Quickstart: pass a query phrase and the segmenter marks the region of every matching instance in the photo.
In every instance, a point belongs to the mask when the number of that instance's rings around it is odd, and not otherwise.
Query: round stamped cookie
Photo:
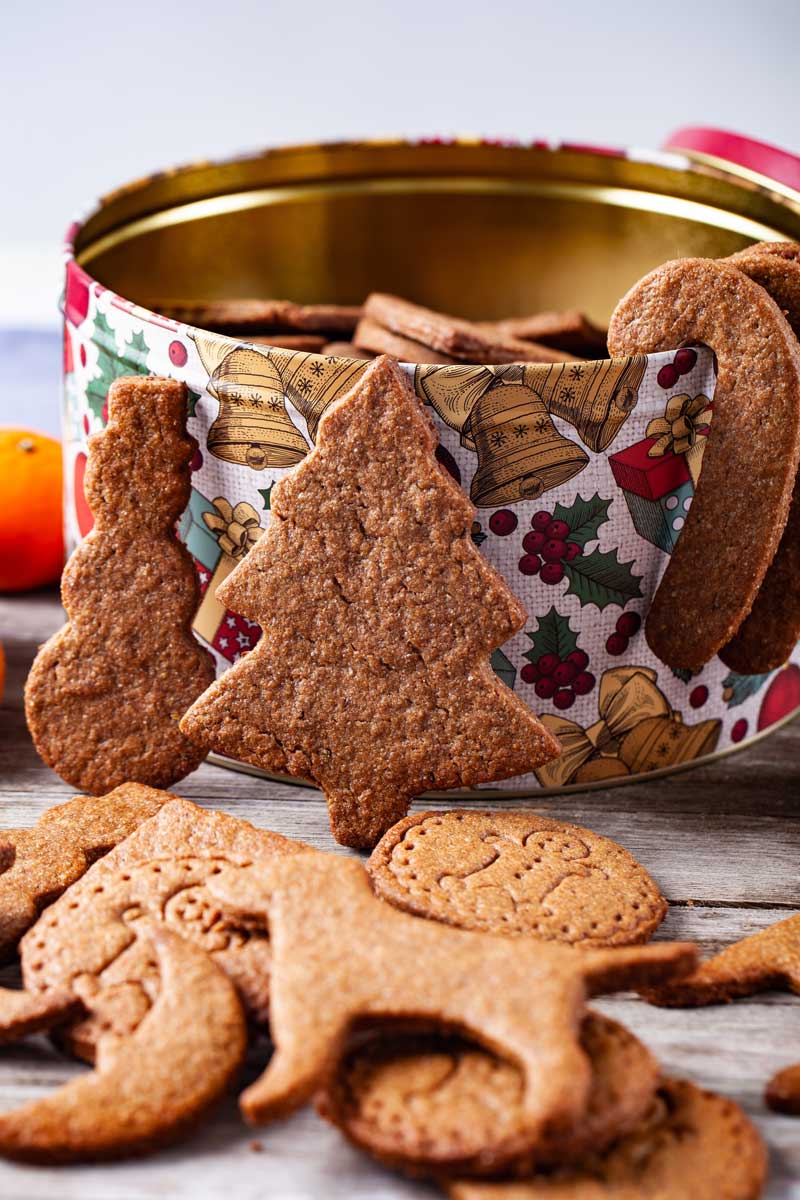
[[[664,264],[638,282],[619,303],[611,318],[607,343],[612,356],[676,349],[682,345],[705,344],[716,353],[719,371],[714,397],[714,413],[691,511],[651,605],[645,628],[648,645],[663,662],[674,669],[700,670],[732,638],[750,612],[785,529],[800,452],[800,345],[783,313],[765,290],[732,264],[705,259],[682,259]],[[762,514],[759,537],[753,539],[748,521],[755,510]]]
[[[622,846],[589,830],[524,811],[451,810],[413,814],[393,826],[377,845],[367,864],[375,892],[389,903],[416,914],[463,928],[513,936],[526,936],[594,947],[634,944],[646,941],[664,918],[668,904],[647,872]]]
[[[483,1175],[494,1173],[501,1167],[516,1174],[532,1170],[531,1156],[499,1161],[482,1150],[500,1132],[502,1142],[511,1147],[521,1131],[523,1076],[517,1067],[457,1037],[405,1032],[390,1034],[376,1031],[347,1053],[332,1084],[317,1100],[319,1111],[359,1147],[387,1164],[413,1173]],[[549,1135],[536,1153],[537,1166],[575,1160],[604,1149],[643,1120],[651,1106],[659,1078],[659,1066],[649,1051],[624,1027],[598,1014],[590,1014],[583,1022],[581,1044],[592,1065],[592,1080],[587,1107],[579,1122]]]
[[[616,1143],[606,1155],[599,1155],[577,1170],[571,1166],[550,1174],[538,1174],[517,1182],[458,1181],[448,1184],[450,1200],[759,1200],[767,1173],[767,1154],[762,1138],[738,1105],[728,1099],[703,1090],[688,1081],[666,1080],[659,1090],[650,1115],[642,1125]]]

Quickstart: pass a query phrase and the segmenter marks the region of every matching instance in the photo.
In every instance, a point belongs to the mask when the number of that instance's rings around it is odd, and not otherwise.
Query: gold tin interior
[[[400,143],[343,144],[287,148],[222,163],[200,163],[145,179],[105,197],[77,234],[76,257],[92,277],[127,299],[155,309],[160,298],[205,299],[232,296],[285,296],[303,302],[357,303],[372,289],[396,291],[412,299],[467,316],[488,318],[577,304],[599,321],[607,318],[617,300],[642,273],[665,260],[684,255],[726,256],[756,239],[800,238],[800,197],[767,190],[748,178],[682,159],[642,161],[607,154],[469,143],[436,145]]]

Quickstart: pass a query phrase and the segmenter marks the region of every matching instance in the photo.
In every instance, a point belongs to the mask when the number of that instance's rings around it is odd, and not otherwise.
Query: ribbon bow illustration
[[[708,398],[702,393],[693,398],[686,394],[680,394],[671,397],[666,404],[664,415],[650,421],[646,430],[647,436],[657,439],[648,451],[648,457],[659,457],[669,452],[679,455],[686,455],[697,446],[699,438],[706,436],[706,428],[711,418],[712,412]]]
[[[225,497],[218,497],[212,503],[216,512],[203,512],[203,520],[211,532],[217,537],[219,546],[223,553],[237,560],[242,559],[254,545],[263,532],[257,511],[247,502],[239,502],[234,508]]]

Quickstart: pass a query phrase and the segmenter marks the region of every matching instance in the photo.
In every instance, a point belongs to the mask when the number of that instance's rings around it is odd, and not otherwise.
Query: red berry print
[[[88,436],[90,431],[90,425],[88,415],[84,413],[82,421],[84,433]]]
[[[540,657],[536,665],[540,673],[544,677],[551,676],[561,661],[555,653],[547,653]]]
[[[177,367],[184,367],[188,358],[187,350],[184,344],[178,340],[173,340],[169,346],[168,352],[171,363]]]
[[[678,369],[672,364],[665,364],[659,371],[657,375],[657,381],[660,387],[664,389],[669,389],[673,387],[677,384],[679,377]]]
[[[556,708],[560,710],[564,710],[569,708],[575,703],[575,695],[573,691],[569,689],[560,689],[555,694],[553,698],[553,703]]]
[[[564,521],[554,519],[548,525],[545,531],[545,535],[548,539],[555,540],[565,540],[568,536],[570,532],[570,527]]]
[[[583,553],[581,547],[576,543],[568,541],[566,544],[566,549],[564,557],[566,562],[570,562]]]
[[[703,685],[699,685],[694,688],[690,694],[689,701],[692,708],[700,708],[707,702],[709,694],[708,688]]]
[[[567,655],[566,661],[574,665],[577,671],[583,671],[588,665],[589,661],[589,657],[587,653],[579,648]]]
[[[748,721],[744,718],[739,718],[734,724],[731,730],[730,736],[733,743],[738,743],[742,741],[748,732]]]
[[[536,575],[540,571],[541,563],[539,557],[535,554],[526,554],[519,560],[519,569],[522,574],[528,576]]]
[[[545,533],[538,531],[531,531],[524,536],[522,545],[526,553],[533,554],[537,554],[541,553],[546,541]]]
[[[86,346],[82,343],[79,348],[79,358],[82,366],[85,367],[87,361]]]
[[[577,674],[577,669],[574,663],[567,661],[562,661],[555,669],[552,676],[555,682],[561,687],[566,687],[571,683]]]
[[[613,656],[618,656],[624,654],[628,648],[629,641],[627,637],[619,633],[614,633],[607,638],[606,647],[607,653]]]
[[[540,674],[536,665],[529,662],[522,667],[520,674],[522,681],[528,684],[535,684],[540,678]]]
[[[531,526],[533,530],[540,532],[545,533],[549,525],[553,518],[551,512],[539,511],[531,518]]]
[[[198,445],[190,462],[190,471],[195,472],[200,470],[203,465],[203,456]]]
[[[572,682],[572,688],[576,695],[584,695],[590,693],[594,687],[596,682],[595,676],[591,672],[585,671],[581,671]]]
[[[627,639],[635,635],[641,627],[641,616],[632,610],[621,614],[616,623],[616,632]]]
[[[697,361],[697,354],[695,350],[690,348],[681,348],[675,355],[673,362],[675,368],[681,376],[689,373],[694,367]]]
[[[559,562],[564,556],[566,552],[566,541],[555,539],[551,539],[546,541],[541,553],[546,562]]]
[[[489,520],[489,528],[495,535],[503,537],[510,535],[517,528],[518,522],[517,516],[510,509],[502,509],[493,513]]]
[[[557,686],[552,678],[548,677],[544,677],[537,682],[535,686],[535,693],[540,699],[547,700],[551,698],[555,694]]]
[[[540,577],[543,582],[549,585],[555,585],[561,582],[564,577],[564,568],[560,562],[548,561],[541,568]]]

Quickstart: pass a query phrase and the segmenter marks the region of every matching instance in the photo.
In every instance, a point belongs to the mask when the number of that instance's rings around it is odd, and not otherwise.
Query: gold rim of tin
[[[794,210],[800,212],[800,193],[789,185],[785,184],[751,168],[741,165],[730,160],[701,151],[676,147],[673,152],[684,156],[695,166],[705,168],[710,172],[743,181],[765,192],[779,197]]]
[[[511,800],[608,790],[663,778],[718,761],[748,748],[774,733],[800,716],[800,706],[781,719],[749,738],[720,750],[682,763],[635,775],[615,777],[612,781],[602,780],[584,784],[569,784],[556,788],[537,787],[521,790],[499,787],[488,787],[480,789],[424,792],[417,799],[423,800],[477,800],[489,797]],[[310,790],[321,794],[321,789],[314,784],[289,776],[264,771],[259,768],[211,752],[206,760],[209,764],[296,788]]]

